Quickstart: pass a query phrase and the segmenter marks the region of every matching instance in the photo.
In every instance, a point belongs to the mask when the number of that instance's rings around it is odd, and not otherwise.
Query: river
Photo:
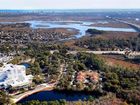
[[[33,29],[40,28],[62,28],[71,29],[73,28],[79,30],[79,33],[76,35],[74,36],[77,38],[79,38],[87,34],[85,33],[87,29],[91,28],[105,31],[114,31],[129,32],[135,32],[137,31],[132,28],[121,28],[105,27],[99,27],[89,26],[92,24],[96,24],[94,23],[96,22],[92,22],[78,21],[39,21],[33,20],[35,21],[26,21],[26,22],[31,24],[31,28],[35,28]],[[96,23],[101,23],[104,24],[109,23],[106,21],[97,21]]]
[[[94,29],[106,31],[113,31],[128,32],[136,32],[136,30],[132,28],[121,28],[105,27],[95,27],[94,24],[100,23],[105,24],[109,22],[105,21],[98,21],[94,22],[84,21],[42,21],[33,20],[29,21],[24,21],[24,22],[22,21],[17,23],[30,23],[31,25],[30,27],[34,29],[41,28],[65,28],[69,30],[70,31],[71,29],[75,29],[79,30],[79,33],[74,36],[77,38],[78,38],[82,37],[86,35],[86,30],[92,28],[90,29]],[[2,24],[14,24],[18,22],[16,22],[0,22]],[[91,26],[92,25],[94,26]]]

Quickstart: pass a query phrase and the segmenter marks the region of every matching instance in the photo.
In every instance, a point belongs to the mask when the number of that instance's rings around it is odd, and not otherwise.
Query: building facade
[[[26,67],[22,65],[5,64],[4,66],[0,68],[0,88],[6,88],[10,86],[12,87],[16,87],[28,85],[32,83],[33,76],[31,75],[26,75]]]

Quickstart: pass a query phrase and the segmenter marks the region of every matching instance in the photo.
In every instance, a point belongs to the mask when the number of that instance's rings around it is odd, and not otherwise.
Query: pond
[[[26,69],[30,67],[30,64],[28,63],[22,63],[19,65],[22,65],[26,67]]]
[[[84,100],[89,99],[89,97],[93,96],[94,98],[96,93],[92,93],[91,91],[91,93],[77,92],[63,92],[57,91],[51,90],[53,91],[45,91],[37,93],[34,94],[24,98],[25,99],[20,100],[19,103],[22,103],[33,100],[46,101],[51,101],[65,99],[67,101],[73,101]]]

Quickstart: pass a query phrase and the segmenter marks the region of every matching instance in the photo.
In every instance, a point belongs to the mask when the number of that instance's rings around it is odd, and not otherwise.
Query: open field
[[[96,23],[91,25],[91,26],[104,27],[108,27],[121,28],[130,28],[130,26],[125,24],[113,21],[107,21],[107,23]]]
[[[140,66],[139,64],[135,64],[127,61],[125,60],[118,59],[110,57],[106,55],[104,55],[100,57],[103,57],[105,60],[107,65],[117,67],[123,67],[129,69],[135,70],[139,70]]]

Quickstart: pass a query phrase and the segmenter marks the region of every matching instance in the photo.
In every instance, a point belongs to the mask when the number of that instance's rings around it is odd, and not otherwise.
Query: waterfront
[[[71,28],[79,30],[79,33],[75,35],[76,38],[80,38],[86,35],[86,30],[90,29],[91,28],[99,30],[108,31],[128,32],[135,32],[137,31],[132,28],[121,28],[105,27],[99,27],[91,26],[91,24],[100,23],[105,24],[109,22],[105,21],[100,21],[94,22],[78,21],[38,21],[32,20],[34,21],[26,21],[26,22],[31,24],[31,28],[35,29],[42,28],[64,28],[71,29]]]
[[[60,100],[65,99],[67,101],[72,101],[85,100],[89,98],[91,96],[95,97],[94,96],[96,95],[92,92],[91,93],[77,92],[73,92],[75,91],[71,92],[62,92],[64,91],[61,92],[53,90],[49,91],[45,91],[33,94],[27,97],[26,97],[19,101],[19,103],[23,103],[27,101],[36,100],[45,101],[49,101]]]

